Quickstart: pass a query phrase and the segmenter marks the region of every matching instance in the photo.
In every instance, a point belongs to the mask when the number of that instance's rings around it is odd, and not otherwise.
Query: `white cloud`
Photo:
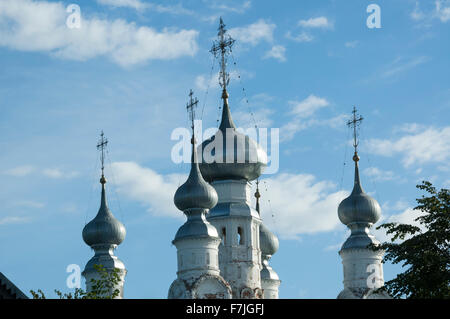
[[[226,4],[225,1],[217,0],[203,0],[203,2],[211,8],[217,10],[227,11],[230,12],[242,14],[243,13],[251,7],[251,1],[249,0],[243,2],[241,1],[232,1],[228,0]]]
[[[105,56],[122,66],[128,66],[154,59],[173,59],[185,56],[193,56],[198,50],[196,39],[199,33],[194,30],[182,30],[164,29],[160,32],[150,27],[144,26],[138,27],[135,23],[131,23],[118,19],[112,21],[104,19],[85,17],[82,12],[81,28],[68,28],[65,23],[68,16],[62,3],[56,2],[21,0],[5,0],[0,3],[0,45],[17,50],[26,51],[45,52],[60,58],[81,61],[100,56]]]
[[[343,114],[331,118],[321,119],[313,117],[318,110],[330,105],[329,101],[324,98],[318,97],[312,94],[302,101],[288,101],[292,109],[290,113],[291,119],[280,128],[280,141],[286,141],[291,140],[297,132],[315,126],[324,126],[334,128],[342,127],[349,115]]]
[[[376,167],[369,167],[365,169],[364,169],[363,173],[371,178],[376,181],[387,181],[392,180],[397,177],[395,175],[392,171],[385,171],[380,169]]]
[[[136,200],[143,204],[151,214],[158,216],[163,216],[179,218],[183,218],[183,213],[176,208],[173,201],[173,197],[177,188],[186,181],[187,175],[180,175],[174,174],[162,175],[149,168],[143,167],[133,162],[115,162],[110,166],[114,173],[115,181],[118,188],[118,192],[133,200]]]
[[[19,177],[23,177],[28,175],[34,171],[34,167],[33,167],[29,165],[23,165],[25,166],[20,166],[4,171],[3,173],[7,175]]]
[[[71,178],[75,177],[79,175],[79,173],[74,171],[63,172],[63,171],[57,168],[51,168],[47,169],[44,169],[42,172],[43,175],[54,179],[67,178]]]
[[[304,31],[301,32],[297,35],[296,36],[292,35],[290,31],[288,31],[285,36],[287,38],[294,41],[299,42],[311,42],[314,38],[312,35]]]
[[[315,113],[318,110],[324,107],[329,106],[329,102],[325,98],[321,98],[311,94],[305,99],[299,102],[297,101],[289,101],[289,103],[292,107],[291,113],[298,116],[302,118],[309,117]]]
[[[265,41],[271,43],[273,40],[273,32],[276,26],[277,25],[268,23],[262,19],[261,19],[256,22],[252,24],[243,27],[239,27],[233,28],[228,31],[231,37],[242,43],[247,43],[254,46],[261,42],[261,41]]]
[[[286,49],[284,46],[279,45],[275,45],[267,52],[266,53],[263,58],[267,59],[268,58],[273,58],[278,60],[285,63],[286,59],[285,55]]]
[[[328,29],[333,27],[333,24],[325,17],[323,16],[315,18],[311,18],[307,20],[300,20],[298,23],[299,26],[306,28],[321,28]]]
[[[313,175],[305,174],[280,174],[275,177],[262,180],[263,185],[267,185],[267,194],[264,187],[260,188],[261,196],[261,211],[264,222],[270,229],[277,232],[281,237],[291,239],[297,239],[303,234],[309,234],[330,231],[341,225],[337,213],[337,208],[339,204],[349,193],[345,191],[335,191],[335,185],[328,181],[317,181]]]
[[[13,206],[19,207],[32,208],[42,208],[46,205],[44,203],[28,200],[20,200],[22,201],[17,201],[13,203]]]
[[[441,0],[437,0],[436,2],[435,0],[435,12],[437,17],[444,23],[450,20],[450,1],[446,0],[445,1]]]
[[[355,40],[356,41],[349,41],[345,43],[345,47],[350,48],[354,48],[358,45],[359,41]]]
[[[413,20],[417,21],[421,20],[425,18],[425,14],[420,10],[419,5],[419,3],[420,2],[416,1],[414,10],[412,11],[410,15]]]
[[[8,216],[6,217],[0,218],[0,225],[16,224],[20,224],[29,222],[31,219],[28,217],[20,217],[12,216]]]
[[[96,0],[99,4],[111,6],[116,7],[127,7],[132,8],[138,10],[142,10],[146,8],[148,8],[149,4],[141,1],[139,0]]]
[[[383,139],[370,139],[367,144],[369,152],[380,155],[390,157],[398,154],[402,156],[402,162],[405,167],[409,167],[414,164],[437,163],[447,164],[450,159],[450,126],[441,129],[432,127],[430,127],[420,132],[413,134],[409,134],[395,140]]]
[[[412,58],[405,61],[405,59],[403,58],[397,58],[396,60],[386,67],[386,70],[382,73],[382,77],[387,78],[394,76],[398,74],[403,73],[418,66],[427,62],[430,61],[430,58],[425,56],[419,56],[421,57]]]

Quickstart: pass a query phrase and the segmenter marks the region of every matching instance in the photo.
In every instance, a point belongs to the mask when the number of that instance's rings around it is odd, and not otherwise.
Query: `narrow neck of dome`
[[[351,231],[351,235],[364,234],[369,234],[369,229],[372,225],[372,223],[364,222],[352,222],[353,223],[349,223],[347,226]]]
[[[364,193],[361,184],[359,172],[359,168],[358,164],[359,158],[356,152],[355,152],[353,159],[355,163],[355,167],[354,186],[352,192],[352,194],[357,194]]]
[[[187,222],[197,221],[201,221],[199,220],[206,222],[205,214],[206,214],[208,210],[207,209],[199,208],[189,208],[191,209],[186,209],[184,212],[187,217]]]
[[[114,254],[114,249],[118,248],[116,244],[95,244],[90,247],[95,251],[95,255],[108,255],[113,256]]]
[[[226,128],[236,128],[232,118],[228,103],[228,97],[229,97],[228,93],[224,87],[222,94],[223,103],[222,118],[219,128],[221,131],[225,132]]]

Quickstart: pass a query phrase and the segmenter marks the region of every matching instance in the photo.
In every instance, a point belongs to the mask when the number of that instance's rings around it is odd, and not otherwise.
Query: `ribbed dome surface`
[[[82,233],[83,239],[87,245],[113,244],[118,245],[125,239],[126,233],[124,225],[113,216],[107,205],[105,190],[105,184],[102,183],[101,205],[96,217],[87,224],[85,226]]]
[[[271,256],[276,253],[279,247],[279,241],[277,237],[263,224],[261,224],[260,227],[260,247],[262,255],[269,255]]]
[[[346,225],[353,223],[369,223],[373,224],[377,222],[381,215],[381,209],[377,201],[364,192],[361,186],[357,160],[355,163],[355,181],[353,190],[349,197],[348,197],[341,202],[338,208],[338,215],[341,222]]]
[[[191,169],[190,174],[186,182],[178,188],[174,196],[174,202],[177,208],[182,211],[195,208],[198,209],[210,209],[216,205],[218,200],[218,195],[214,188],[204,180],[198,166],[195,147],[193,146]]]
[[[203,142],[199,148],[202,152],[203,156],[200,165],[200,169],[203,176],[209,182],[216,180],[233,179],[245,179],[249,181],[253,180],[259,177],[267,165],[267,155],[257,142],[248,136],[237,131],[232,119],[227,99],[225,97],[222,115],[222,121],[216,134]]]

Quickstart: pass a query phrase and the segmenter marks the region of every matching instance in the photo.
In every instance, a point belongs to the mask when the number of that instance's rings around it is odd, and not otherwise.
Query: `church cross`
[[[108,143],[108,141],[104,136],[104,132],[102,131],[100,135],[101,137],[97,145],[97,149],[101,151],[101,162],[102,168],[101,166],[102,172],[102,176],[104,176],[104,160],[105,156],[104,155],[105,149]]]
[[[359,142],[357,139],[357,127],[359,126],[363,119],[363,117],[359,115],[357,115],[357,111],[356,107],[354,107],[352,112],[353,116],[348,122],[347,120],[347,126],[353,128],[353,138],[354,140],[353,145],[355,149],[355,155],[357,152],[357,147],[359,143]]]
[[[221,61],[220,59],[221,69],[219,79],[219,83],[225,91],[227,86],[229,82],[229,75],[226,71],[227,55],[232,51],[231,49],[235,41],[230,36],[226,34],[225,24],[223,22],[222,18],[220,18],[220,24],[218,30],[219,30],[218,35],[218,40],[215,41],[210,51],[216,58],[220,53]]]

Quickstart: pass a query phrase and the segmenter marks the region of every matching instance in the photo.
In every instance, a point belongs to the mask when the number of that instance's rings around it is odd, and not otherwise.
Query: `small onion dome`
[[[178,188],[174,196],[174,202],[177,208],[182,211],[190,209],[211,209],[217,204],[218,196],[214,188],[204,180],[198,166],[195,147],[193,142],[192,153],[192,159],[190,175],[185,183]]]
[[[349,197],[348,197],[341,202],[338,208],[338,215],[341,222],[346,225],[354,223],[368,223],[373,224],[377,222],[381,215],[381,208],[377,201],[364,192],[361,186],[358,167],[359,156],[355,153],[353,159],[355,162],[355,178],[353,190]]]
[[[216,134],[203,142],[199,148],[203,155],[200,165],[200,169],[203,176],[208,182],[216,180],[235,179],[245,179],[249,181],[256,179],[260,176],[267,165],[267,154],[256,141],[248,136],[237,131],[234,123],[232,119],[228,103],[228,94],[224,89],[222,98],[224,100],[221,123]],[[230,135],[227,139],[227,134]]]
[[[113,216],[108,207],[106,199],[105,188],[106,180],[103,175],[100,181],[102,185],[101,204],[98,213],[95,218],[85,225],[82,233],[83,239],[87,245],[91,246],[95,245],[110,244],[119,245],[125,239],[126,233],[124,225]]]
[[[261,224],[259,233],[260,237],[260,247],[262,255],[272,256],[272,255],[276,253],[279,247],[279,241],[277,237],[263,224]]]

